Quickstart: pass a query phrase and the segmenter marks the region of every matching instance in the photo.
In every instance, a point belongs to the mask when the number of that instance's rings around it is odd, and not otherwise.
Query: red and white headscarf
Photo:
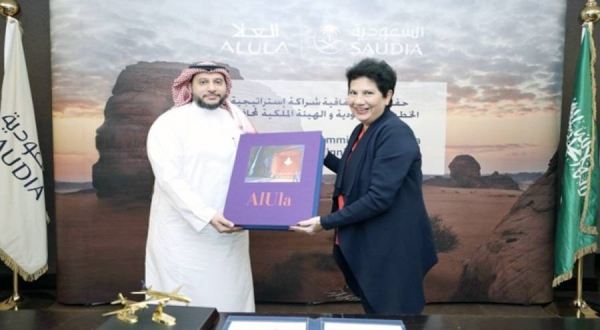
[[[192,65],[182,71],[180,75],[174,81],[172,88],[172,94],[174,102],[174,107],[178,107],[189,103],[193,100],[190,82],[195,74],[207,72],[214,73],[219,73],[223,75],[226,85],[225,99],[220,107],[229,112],[237,124],[238,128],[245,133],[257,133],[255,128],[241,110],[237,109],[232,109],[232,106],[227,99],[231,93],[232,87],[232,80],[226,67],[217,64],[209,61],[203,61]]]
[[[226,83],[226,91],[225,100],[221,106],[224,109],[230,110],[229,102],[227,100],[232,88],[232,81],[228,71],[225,67],[209,61],[203,61],[192,65],[182,71],[180,75],[174,81],[172,88],[172,94],[175,106],[178,107],[186,104],[192,102],[192,91],[190,87],[190,83],[194,75],[201,73],[219,73],[223,75]]]

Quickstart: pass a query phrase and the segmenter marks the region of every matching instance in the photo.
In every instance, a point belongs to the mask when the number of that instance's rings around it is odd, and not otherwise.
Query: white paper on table
[[[379,324],[367,323],[359,322],[361,323],[340,322],[324,321],[323,330],[405,330],[405,328],[401,325]]]
[[[307,324],[303,321],[293,322],[285,321],[287,322],[277,321],[241,321],[233,320],[229,325],[228,330],[307,330]]]

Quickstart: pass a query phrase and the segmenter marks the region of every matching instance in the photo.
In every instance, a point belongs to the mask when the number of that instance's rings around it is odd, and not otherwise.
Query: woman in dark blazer
[[[364,59],[347,70],[348,90],[348,103],[354,115],[360,122],[351,135],[341,159],[328,152],[324,162],[327,167],[337,174],[333,196],[333,206],[331,214],[302,221],[289,229],[311,234],[326,229],[335,229],[334,258],[342,271],[349,287],[359,297],[367,314],[418,314],[424,309],[425,300],[422,279],[437,260],[430,223],[423,199],[422,188],[421,155],[417,141],[411,129],[390,110],[396,79],[395,71],[385,62],[372,59]]]

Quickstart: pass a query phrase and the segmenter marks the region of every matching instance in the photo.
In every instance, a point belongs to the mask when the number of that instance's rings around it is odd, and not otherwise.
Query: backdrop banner
[[[427,302],[470,301],[520,303],[544,303],[552,301],[553,244],[556,162],[552,160],[558,145],[561,98],[565,1],[513,0],[499,8],[478,0],[451,2],[439,0],[362,2],[293,0],[270,6],[258,0],[206,2],[184,0],[166,2],[133,0],[125,2],[53,0],[51,4],[54,139],[58,248],[58,301],[65,303],[106,302],[119,292],[138,289],[144,276],[144,254],[153,177],[145,149],[147,131],[154,120],[172,106],[171,84],[183,67],[202,60],[216,61],[229,68],[233,81],[231,101],[245,112],[259,132],[322,131],[327,147],[339,156],[357,122],[347,105],[345,69],[367,56],[387,61],[399,74],[391,109],[416,132],[423,156],[424,193],[440,261],[425,278]],[[333,231],[307,236],[294,232],[251,232],[251,254],[256,296],[258,302],[316,302],[357,300],[347,289],[331,255]],[[334,175],[324,168],[319,213],[329,213]]]

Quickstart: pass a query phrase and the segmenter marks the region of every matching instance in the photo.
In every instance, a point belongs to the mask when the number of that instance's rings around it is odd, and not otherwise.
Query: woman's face
[[[382,95],[374,81],[366,77],[360,77],[353,80],[350,83],[348,94],[348,103],[354,115],[361,123],[367,127],[382,115],[386,106],[390,101],[392,96],[392,90],[388,91],[385,97]]]

